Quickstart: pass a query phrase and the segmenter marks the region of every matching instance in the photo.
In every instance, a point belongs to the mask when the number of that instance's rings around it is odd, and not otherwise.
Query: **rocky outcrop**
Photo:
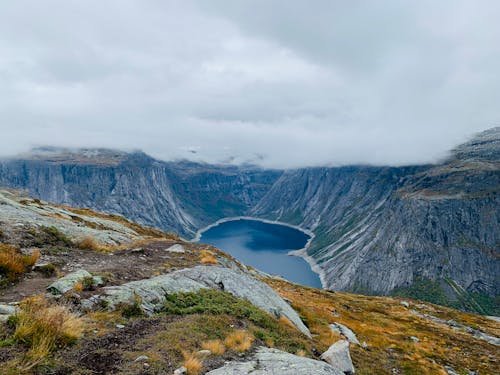
[[[269,374],[292,375],[344,375],[344,373],[335,367],[323,362],[298,356],[275,349],[270,348],[260,347],[255,354],[249,361],[239,362],[231,362],[220,368],[207,373],[207,375],[265,375]]]
[[[349,342],[345,340],[340,340],[333,344],[329,348],[326,352],[321,355],[321,359],[340,370],[344,374],[349,375],[355,373],[355,369],[352,362],[350,355],[349,348]]]
[[[204,288],[219,289],[229,293],[238,298],[245,299],[266,312],[277,318],[283,316],[290,320],[301,332],[310,337],[310,333],[296,312],[269,286],[240,271],[216,266],[198,266],[143,280],[135,281],[116,286],[104,287],[100,296],[84,303],[85,307],[96,303],[103,304],[112,309],[122,304],[130,304],[139,303],[142,310],[149,314],[160,311],[165,300],[165,295],[185,292],[194,292]]]
[[[47,287],[47,291],[55,295],[61,295],[66,293],[70,291],[79,283],[89,283],[88,287],[97,287],[103,285],[103,279],[97,276],[93,276],[87,271],[82,269],[71,273],[60,278],[51,284]]]
[[[78,240],[87,237],[92,237],[99,243],[112,245],[126,243],[142,238],[135,230],[124,221],[120,220],[113,220],[91,212],[86,213],[75,213],[64,207],[31,198],[19,192],[0,189],[0,225],[3,235],[2,241],[8,241],[10,237],[15,237],[16,232],[25,233],[28,229],[57,227],[59,231],[72,238]]]
[[[500,338],[492,335],[487,334],[479,330],[466,325],[461,324],[453,320],[447,320],[439,318],[429,314],[419,312],[415,310],[409,310],[416,315],[432,321],[432,322],[457,329],[460,329],[470,334],[474,337],[478,339],[483,340],[493,345],[500,346]]]
[[[349,343],[359,345],[361,345],[357,338],[356,334],[349,328],[346,326],[342,324],[338,323],[332,323],[334,324],[330,324],[330,326],[331,330],[345,337]]]

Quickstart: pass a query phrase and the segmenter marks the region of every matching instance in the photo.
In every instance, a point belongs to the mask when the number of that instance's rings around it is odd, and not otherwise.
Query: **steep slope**
[[[406,168],[356,167],[332,169],[310,169],[285,173],[255,209],[255,214],[291,222],[313,230],[316,236],[308,252],[309,258],[321,272],[324,285],[331,289],[380,294],[399,293],[477,311],[492,313],[499,310],[494,298],[499,295],[500,281],[499,243],[500,239],[499,215],[500,165],[499,151],[500,129],[496,128],[481,134],[472,141],[457,148],[450,159],[437,166]]]

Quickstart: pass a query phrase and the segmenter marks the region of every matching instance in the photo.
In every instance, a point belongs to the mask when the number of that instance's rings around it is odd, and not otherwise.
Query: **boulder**
[[[70,273],[67,275],[62,277],[51,284],[47,288],[48,291],[54,295],[63,294],[73,289],[76,284],[82,281],[87,278],[92,278],[92,275],[87,271],[83,269]]]
[[[331,345],[329,349],[321,355],[321,359],[322,359],[328,363],[341,371],[345,374],[354,374],[355,370],[350,356],[349,347],[349,342],[346,340],[340,340],[335,343]]]
[[[293,308],[286,303],[273,289],[266,284],[238,270],[230,269],[217,266],[199,266],[191,268],[183,269],[148,279],[130,282],[118,286],[104,287],[100,300],[112,310],[121,304],[130,304],[140,302],[140,306],[143,311],[150,315],[161,310],[166,295],[184,292],[195,292],[204,288],[220,289],[229,293],[238,298],[245,299],[277,318],[283,316],[290,320],[301,332],[310,337],[309,331]]]
[[[175,253],[185,253],[185,250],[183,246],[179,244],[175,244],[165,249],[165,251]]]
[[[16,307],[12,305],[4,304],[0,304],[0,323],[3,322],[7,321],[9,317],[16,314]]]
[[[351,329],[344,325],[340,323],[336,323],[330,324],[330,326],[331,330],[340,334],[344,336],[350,343],[358,345],[361,345],[357,338],[355,334]]]
[[[250,360],[242,362],[230,362],[220,368],[208,372],[207,375],[265,375],[269,374],[292,375],[344,375],[344,373],[332,366],[326,363],[308,358],[301,357],[272,348],[259,347],[256,353]]]

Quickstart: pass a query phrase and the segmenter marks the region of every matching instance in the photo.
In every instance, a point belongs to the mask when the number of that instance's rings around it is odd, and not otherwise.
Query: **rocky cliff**
[[[124,153],[105,150],[64,151],[52,150],[0,162],[0,185],[25,189],[40,198],[70,205],[83,206],[123,215],[138,222],[177,232],[188,238],[198,229],[223,217],[248,215],[277,220],[301,226],[314,232],[315,237],[306,255],[321,274],[324,286],[331,289],[353,291],[368,294],[399,294],[486,313],[498,310],[500,264],[499,247],[500,128],[494,128],[457,147],[447,160],[437,165],[393,167],[355,166],[272,171],[250,166],[237,167],[180,162],[161,162],[141,153]]]

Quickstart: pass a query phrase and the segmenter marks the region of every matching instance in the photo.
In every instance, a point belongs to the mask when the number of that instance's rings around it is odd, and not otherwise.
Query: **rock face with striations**
[[[348,166],[344,167],[305,168],[285,171],[271,171],[258,168],[212,165],[183,162],[160,162],[141,153],[127,153],[104,150],[87,150],[74,152],[46,149],[36,154],[0,162],[0,185],[25,189],[39,198],[75,206],[83,206],[120,214],[138,222],[177,232],[186,237],[192,237],[195,231],[223,217],[246,215],[281,221],[310,229],[315,235],[307,254],[321,273],[324,286],[330,289],[370,294],[395,294],[447,304],[473,311],[495,315],[499,311],[490,309],[491,302],[500,293],[500,212],[500,127],[482,133],[454,150],[448,160],[436,165],[397,167]]]
[[[275,349],[270,348],[260,347],[252,359],[244,362],[230,362],[221,368],[208,372],[207,375],[262,375],[269,374],[292,375],[309,375],[313,374],[320,375],[344,375],[344,372],[339,369],[324,362],[318,361],[308,358],[301,357]]]
[[[105,302],[108,307],[113,308],[121,304],[132,304],[139,296],[141,303],[141,309],[147,313],[152,313],[160,310],[167,294],[187,292],[193,292],[206,288],[219,289],[227,292],[238,298],[247,300],[257,307],[277,318],[283,316],[290,320],[301,332],[310,337],[310,333],[296,312],[271,288],[266,284],[241,271],[215,266],[198,266],[173,272],[148,279],[130,282],[117,286],[105,287],[99,300]]]

